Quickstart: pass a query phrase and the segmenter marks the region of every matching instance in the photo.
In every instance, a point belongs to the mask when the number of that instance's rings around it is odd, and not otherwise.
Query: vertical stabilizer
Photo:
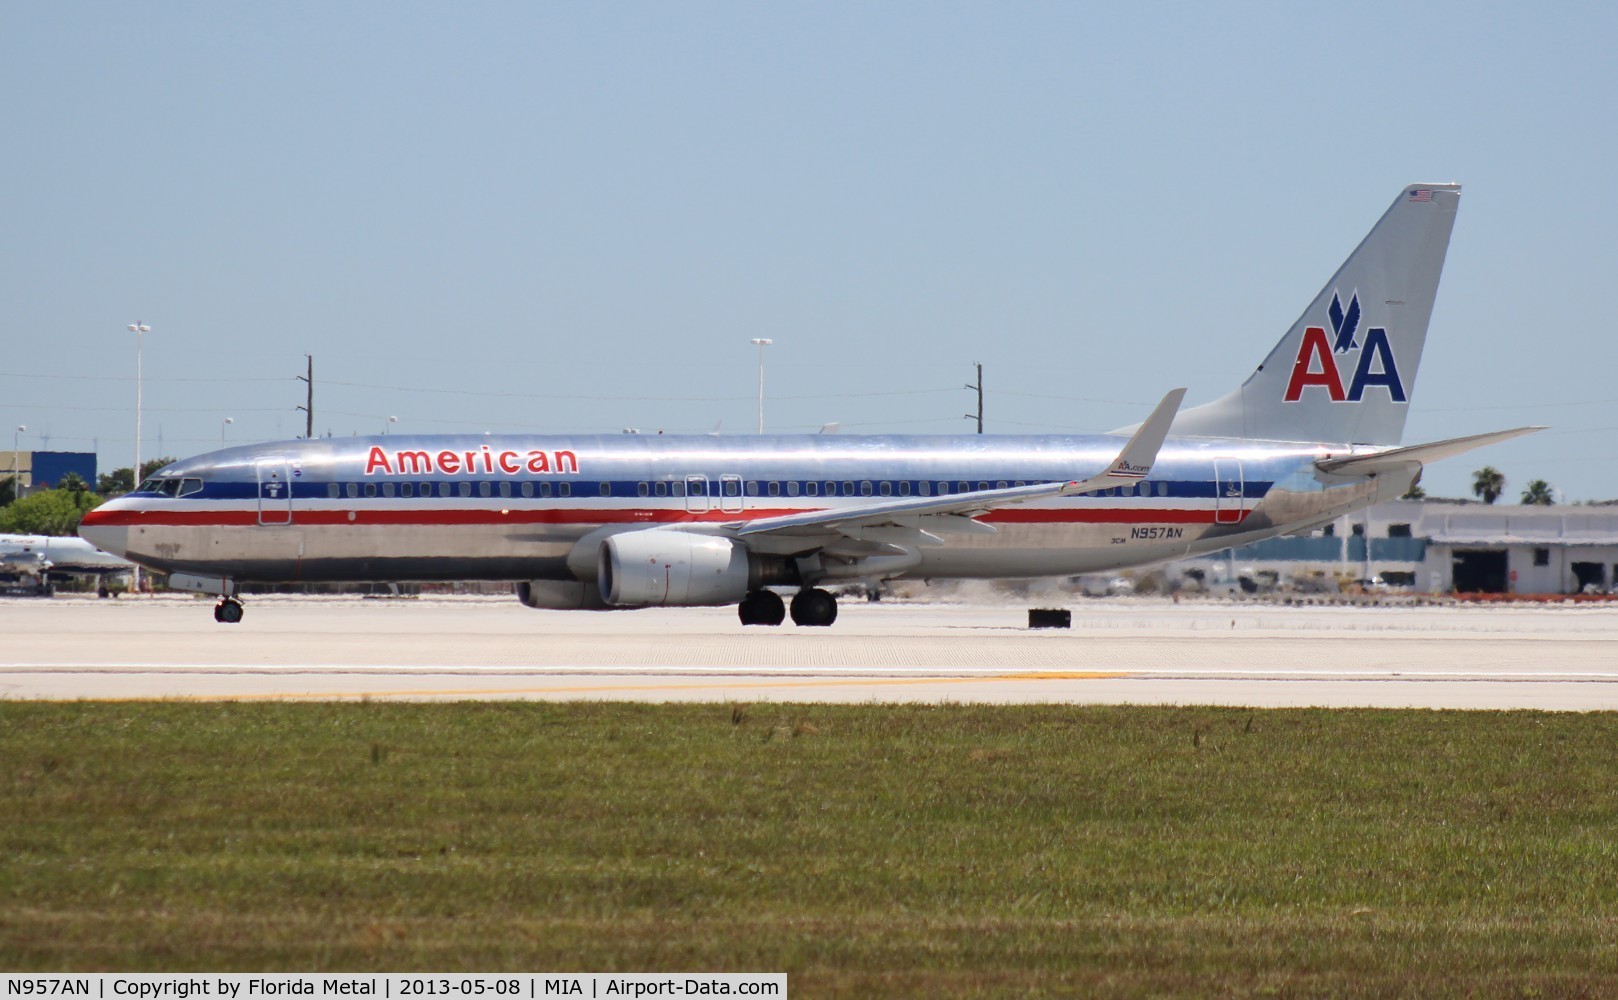
[[[1180,412],[1171,431],[1176,435],[1363,444],[1397,444],[1401,439],[1460,194],[1459,184],[1416,184],[1405,187],[1376,225],[1241,388],[1216,401]]]

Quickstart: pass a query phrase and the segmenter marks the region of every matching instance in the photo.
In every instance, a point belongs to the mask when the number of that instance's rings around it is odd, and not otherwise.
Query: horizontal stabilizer
[[[1323,472],[1347,476],[1365,476],[1398,469],[1413,463],[1424,465],[1470,451],[1476,448],[1501,442],[1546,429],[1542,426],[1530,426],[1393,449],[1373,454],[1322,459],[1315,464]]]

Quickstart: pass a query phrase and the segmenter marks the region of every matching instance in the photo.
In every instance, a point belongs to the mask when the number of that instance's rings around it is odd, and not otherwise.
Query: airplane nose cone
[[[92,510],[85,515],[78,529],[78,534],[96,548],[122,557],[127,550],[128,528],[105,523],[96,517],[98,511]]]

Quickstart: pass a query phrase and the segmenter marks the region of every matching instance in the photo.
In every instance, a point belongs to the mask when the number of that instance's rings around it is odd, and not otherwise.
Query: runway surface
[[[846,604],[830,629],[741,627],[732,609],[581,613],[533,611],[508,598],[385,599],[268,597],[251,599],[242,625],[217,625],[208,602],[178,596],[104,601],[82,598],[0,600],[0,697],[38,699],[628,699],[650,701],[906,701],[1220,704],[1224,705],[1618,709],[1618,608],[1566,607],[1306,608],[1219,602],[1180,604],[1154,600],[1078,601],[1072,630],[1029,631],[1025,605]]]

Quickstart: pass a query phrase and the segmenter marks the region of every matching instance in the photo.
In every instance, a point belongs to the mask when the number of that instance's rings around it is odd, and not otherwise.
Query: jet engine
[[[608,604],[623,606],[690,606],[723,605],[739,602],[751,591],[767,584],[792,582],[786,559],[766,560],[750,552],[745,545],[729,538],[671,529],[650,529],[612,534],[600,544],[598,574],[600,594]]]
[[[514,590],[521,603],[531,608],[555,610],[613,610],[602,599],[598,588],[592,583],[586,583],[573,580],[534,580],[516,583]]]

